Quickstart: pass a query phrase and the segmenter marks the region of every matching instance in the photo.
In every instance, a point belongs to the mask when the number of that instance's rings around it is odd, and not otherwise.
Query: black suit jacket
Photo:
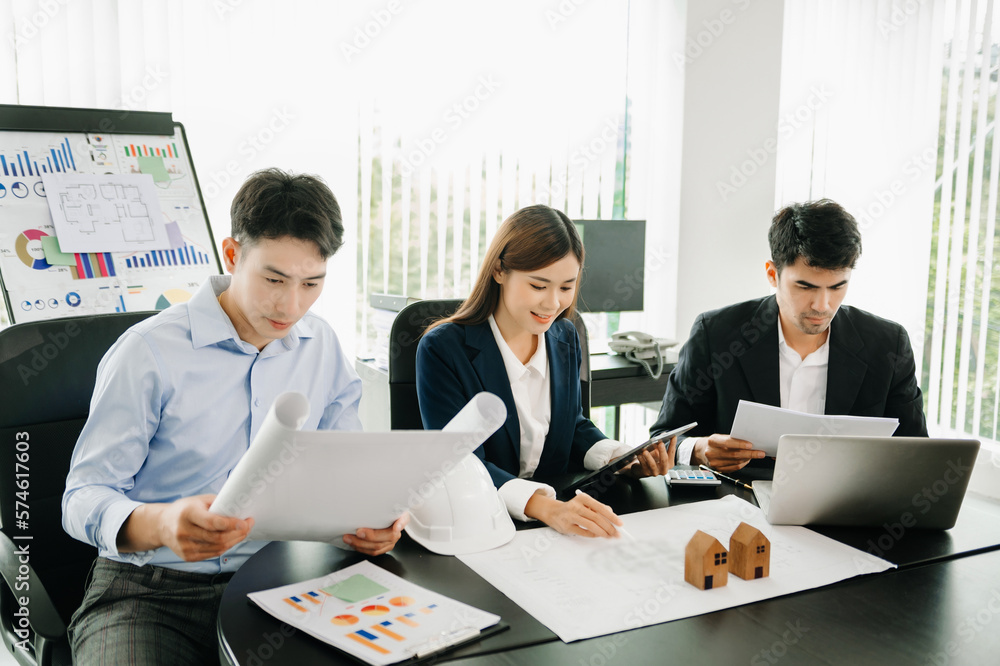
[[[689,436],[705,436],[715,433],[730,434],[739,401],[743,399],[780,407],[778,347],[778,307],[774,295],[701,314],[696,320],[669,381],[657,420],[650,430],[654,434],[694,421],[699,424]],[[913,354],[907,334],[900,325],[855,308],[842,305],[831,323],[830,345],[825,414],[899,418],[896,436],[927,436],[922,395],[916,380]]]

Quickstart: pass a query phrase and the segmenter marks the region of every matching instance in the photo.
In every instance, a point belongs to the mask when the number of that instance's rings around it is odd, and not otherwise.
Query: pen
[[[749,490],[752,490],[752,486],[744,482],[716,471],[705,465],[701,464],[700,463],[699,468],[709,472],[722,479]]]
[[[616,530],[626,537],[631,541],[637,541],[635,537],[622,526],[616,526]],[[575,492],[576,495],[586,495],[587,493],[578,488]]]
[[[616,530],[628,539],[634,542],[638,540],[627,530],[622,526],[616,526]]]

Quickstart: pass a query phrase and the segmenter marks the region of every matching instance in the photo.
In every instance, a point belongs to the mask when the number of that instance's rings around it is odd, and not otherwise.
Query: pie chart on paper
[[[366,615],[372,615],[374,616],[387,614],[391,611],[388,607],[380,605],[369,605],[361,609],[361,612]]]
[[[41,245],[41,238],[49,235],[37,229],[29,229],[24,231],[16,237],[15,244],[15,250],[18,257],[27,267],[37,270],[45,270],[52,267],[44,258],[44,252]]]
[[[155,306],[156,310],[164,310],[172,305],[187,302],[192,297],[191,293],[182,289],[173,288],[175,289],[169,289],[162,293],[157,300]]]
[[[358,617],[353,615],[345,614],[336,616],[331,619],[331,623],[342,626],[346,626],[354,624],[359,621]]]

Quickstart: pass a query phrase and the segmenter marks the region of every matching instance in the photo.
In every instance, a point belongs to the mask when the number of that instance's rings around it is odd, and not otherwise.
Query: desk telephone
[[[663,338],[656,338],[646,333],[635,331],[614,332],[608,344],[611,350],[625,356],[628,360],[638,363],[643,366],[651,378],[655,380],[661,376],[663,367],[667,362],[667,349],[677,343]],[[655,373],[650,362],[655,360],[656,366]]]

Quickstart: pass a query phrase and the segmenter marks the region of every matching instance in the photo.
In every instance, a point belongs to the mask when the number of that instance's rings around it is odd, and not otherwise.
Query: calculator
[[[672,486],[714,486],[721,485],[721,480],[714,475],[711,471],[699,469],[680,469],[674,468],[669,470],[666,476],[667,483]]]

